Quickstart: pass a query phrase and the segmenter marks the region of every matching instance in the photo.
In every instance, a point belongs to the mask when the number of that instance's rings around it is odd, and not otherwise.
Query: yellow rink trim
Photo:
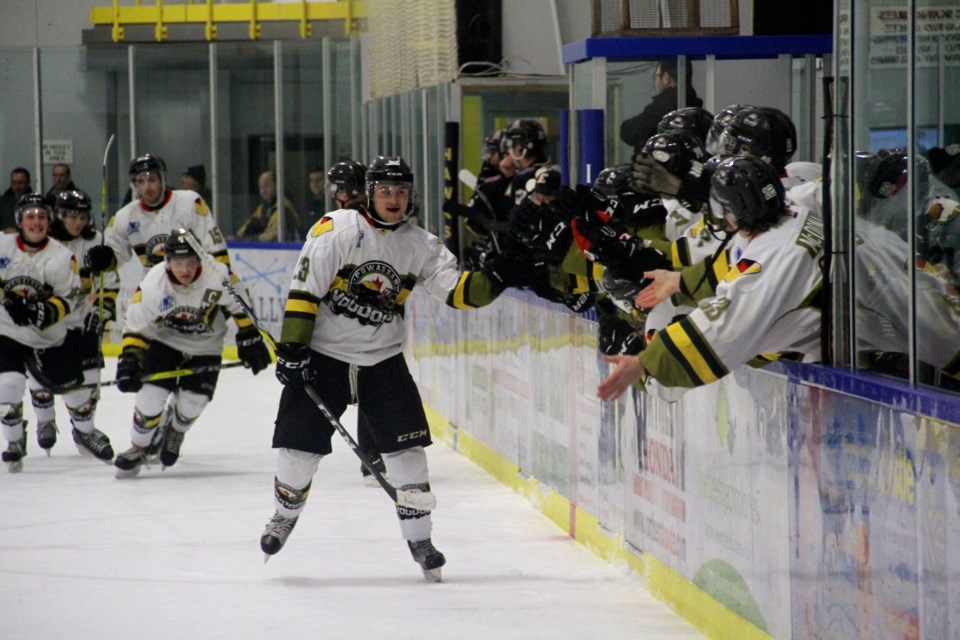
[[[424,407],[433,438],[443,442],[482,468],[503,484],[526,497],[531,503],[566,533],[602,559],[615,564],[623,564],[642,577],[649,592],[672,607],[677,613],[710,638],[737,640],[772,640],[772,638],[701,590],[680,574],[648,553],[637,552],[619,535],[603,528],[597,518],[578,507],[572,506],[567,498],[539,484],[537,480],[521,473],[518,466],[464,431],[453,426],[448,419],[428,406]]]

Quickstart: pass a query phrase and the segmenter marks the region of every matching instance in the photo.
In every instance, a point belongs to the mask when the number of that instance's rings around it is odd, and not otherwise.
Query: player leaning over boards
[[[368,419],[392,484],[399,489],[429,491],[429,475],[424,447],[432,443],[420,395],[402,354],[405,332],[402,309],[414,286],[421,283],[428,292],[455,308],[470,309],[490,303],[503,289],[503,275],[495,272],[459,272],[455,258],[434,235],[407,222],[415,210],[414,176],[402,158],[377,157],[365,175],[369,207],[356,203],[326,215],[311,228],[292,280],[277,351],[277,376],[284,385],[275,423],[273,447],[279,450],[274,487],[276,512],[261,536],[261,548],[268,556],[280,552],[303,509],[320,459],[331,453],[333,427],[303,389],[308,383],[317,389],[332,413],[339,418],[348,404],[357,403],[360,413]],[[396,507],[402,535],[428,580],[438,580],[445,558],[431,543],[431,512]]]
[[[226,331],[226,317],[232,317],[237,326],[236,344],[240,360],[256,374],[270,364],[270,355],[259,333],[241,307],[225,289],[223,281],[227,273],[226,265],[212,261],[206,270],[187,238],[190,231],[180,228],[169,232],[163,246],[164,261],[149,270],[131,299],[124,320],[122,351],[117,364],[117,386],[121,392],[136,392],[135,407],[131,430],[131,448],[115,457],[116,478],[135,477],[147,460],[148,450],[157,440],[158,429],[163,425],[160,460],[164,468],[173,465],[178,459],[184,437],[213,396],[218,379],[218,370],[182,377],[143,382],[142,375],[180,369],[219,365]]]
[[[823,226],[819,216],[809,210],[785,205],[783,186],[774,167],[758,157],[732,157],[719,164],[711,179],[710,201],[714,219],[725,223],[729,232],[736,234],[730,249],[731,267],[716,289],[715,296],[700,301],[697,310],[657,332],[647,348],[638,356],[604,356],[617,367],[597,388],[601,400],[615,400],[630,386],[639,382],[648,392],[673,400],[683,390],[715,381],[760,353],[796,352],[809,362],[820,358],[820,311],[817,307],[822,279],[819,262],[822,256]],[[650,274],[655,283],[638,294],[637,303],[643,307],[658,281],[675,277],[675,272],[656,270]],[[672,293],[680,293],[679,279],[673,280]]]

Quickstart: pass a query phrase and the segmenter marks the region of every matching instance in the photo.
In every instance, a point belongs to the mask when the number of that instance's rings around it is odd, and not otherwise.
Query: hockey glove
[[[528,286],[538,281],[538,276],[546,267],[545,261],[528,256],[511,252],[499,253],[495,258],[491,266],[484,271],[495,285],[503,288]]]
[[[116,379],[117,386],[120,391],[125,393],[136,392],[140,390],[143,384],[140,378],[142,371],[141,358],[132,350],[127,350],[121,354],[118,360]]]
[[[108,271],[116,267],[116,257],[112,249],[105,245],[95,245],[88,250],[84,257],[85,266],[90,269],[92,275],[98,275],[103,272]]]
[[[313,382],[315,374],[310,366],[311,351],[308,345],[284,342],[276,345],[276,376],[283,385],[300,386]]]
[[[245,367],[250,368],[255,376],[270,364],[270,354],[261,336],[256,328],[251,326],[239,331],[236,336],[236,342],[238,354]]]
[[[90,334],[95,334],[100,332],[101,322],[99,308],[97,304],[94,309],[88,313],[84,320],[84,332]],[[104,299],[103,308],[103,324],[115,320],[115,301],[111,299]]]
[[[598,320],[598,347],[601,352],[607,355],[635,355],[640,353],[645,345],[645,339],[630,324],[621,318],[613,316],[601,316]]]
[[[5,297],[3,304],[14,323],[19,326],[26,326],[31,325],[40,329],[44,329],[55,322],[57,318],[56,310],[49,302],[14,294]]]

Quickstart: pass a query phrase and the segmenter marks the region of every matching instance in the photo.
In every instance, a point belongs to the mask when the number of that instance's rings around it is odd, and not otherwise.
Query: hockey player
[[[226,315],[232,317],[237,326],[236,344],[240,360],[256,374],[270,364],[270,355],[259,333],[242,309],[221,283],[227,271],[226,265],[214,263],[215,269],[204,269],[186,237],[189,231],[179,228],[168,232],[163,247],[164,261],[150,269],[133,296],[125,317],[122,348],[117,367],[117,387],[123,392],[136,392],[135,407],[131,432],[132,448],[116,456],[117,478],[136,476],[147,459],[147,451],[160,427],[163,435],[159,458],[164,468],[177,463],[183,438],[214,395],[219,372],[215,370],[177,378],[143,382],[140,378],[147,374],[179,369],[219,365],[226,331]]]
[[[80,360],[86,385],[94,385],[99,382],[102,359],[100,348],[101,324],[114,319],[116,314],[116,300],[119,287],[117,273],[106,273],[103,291],[94,290],[94,283],[89,274],[89,270],[81,268],[80,273],[84,292],[64,321],[67,328],[67,355]],[[100,243],[100,235],[90,223],[92,206],[88,194],[78,190],[60,191],[55,200],[55,218],[52,222],[49,235],[71,250],[79,264],[87,249]],[[57,432],[53,391],[30,375],[27,382],[38,423],[37,436],[39,446],[48,452],[56,444]],[[71,421],[81,427],[73,429],[73,437],[81,453],[89,453],[108,462],[113,459],[108,437],[86,427],[93,425],[98,398],[95,392],[79,416],[71,412]],[[103,299],[103,316],[101,320],[99,300]]]
[[[736,234],[731,254],[736,258],[725,279],[718,285],[715,297],[702,301],[696,311],[658,332],[640,356],[604,356],[617,367],[598,387],[597,394],[603,401],[618,398],[629,386],[639,382],[648,391],[672,400],[686,389],[712,382],[752,359],[756,354],[789,351],[801,353],[809,362],[819,357],[820,310],[813,306],[821,283],[819,260],[822,255],[823,227],[820,218],[808,210],[791,210],[785,206],[783,187],[774,168],[757,157],[738,157],[723,161],[712,176],[711,207],[716,217],[723,219]]]
[[[327,173],[330,192],[339,208],[347,208],[352,201],[359,201],[366,207],[365,182],[366,166],[356,161],[337,162]],[[358,444],[374,468],[382,475],[387,475],[386,470],[382,457],[379,452],[368,421],[364,415],[358,417],[357,438]],[[373,486],[377,486],[370,471],[365,465],[361,464],[361,474]]]
[[[468,309],[490,303],[504,289],[496,272],[458,272],[455,258],[436,236],[406,221],[414,211],[414,176],[402,158],[377,157],[365,174],[369,209],[360,203],[330,213],[310,230],[292,280],[277,351],[277,377],[284,385],[275,423],[273,447],[279,450],[274,489],[276,511],[261,535],[261,548],[268,557],[281,551],[302,512],[321,458],[330,454],[334,428],[305,392],[304,385],[312,385],[333,414],[339,417],[353,401],[369,421],[393,485],[399,489],[429,491],[429,476],[425,448],[432,442],[418,389],[410,374],[402,352],[405,336],[403,306],[417,283],[453,308]],[[397,506],[401,534],[427,579],[438,580],[446,558],[431,543],[431,512]]]
[[[163,246],[170,229],[183,228],[193,232],[207,252],[229,267],[229,258],[225,241],[205,201],[195,191],[171,189],[167,184],[165,163],[154,155],[146,154],[132,160],[129,170],[132,189],[138,197],[118,211],[111,220],[107,229],[105,246],[97,245],[88,250],[84,261],[94,275],[116,269],[119,264],[135,257],[142,263],[145,273],[152,267],[163,262]]]
[[[70,250],[48,237],[52,211],[38,192],[21,197],[15,212],[18,233],[0,236],[0,282],[3,288],[2,310],[0,314],[0,421],[9,447],[1,456],[12,472],[21,471],[26,453],[26,437],[22,402],[26,384],[25,372],[29,368],[31,374],[50,388],[61,390],[74,425],[74,438],[81,450],[86,449],[100,459],[108,460],[114,456],[107,437],[92,427],[92,388],[70,390],[83,382],[84,376],[80,360],[71,352],[73,345],[66,343],[67,329],[64,320],[83,295],[77,262]]]

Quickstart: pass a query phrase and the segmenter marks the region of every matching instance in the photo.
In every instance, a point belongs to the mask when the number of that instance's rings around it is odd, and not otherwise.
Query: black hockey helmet
[[[129,176],[132,181],[139,175],[146,172],[156,172],[165,180],[166,168],[165,162],[159,157],[150,154],[146,154],[132,160],[129,167]]]
[[[613,199],[635,191],[633,186],[632,163],[625,163],[605,168],[598,174],[594,182],[593,191],[604,198]]]
[[[90,197],[84,192],[80,190],[67,190],[59,193],[56,200],[55,211],[57,218],[62,218],[64,216],[74,212],[85,214],[89,219],[92,209],[92,203]]]
[[[195,257],[199,258],[198,254],[189,243],[187,237],[191,232],[183,228],[174,228],[169,234],[164,242],[164,258],[168,263],[172,258]]]
[[[777,171],[771,164],[756,156],[734,156],[719,163],[711,179],[710,201],[712,215],[715,220],[725,220],[725,214],[731,214],[737,221],[738,229],[752,231],[777,220],[785,209],[785,192]]]
[[[726,107],[717,113],[714,117],[712,123],[705,140],[705,146],[708,152],[713,155],[721,154],[720,141],[722,134],[733,118],[741,109],[753,107],[746,105],[734,104]]]
[[[509,152],[515,159],[530,158],[537,160],[546,160],[547,153],[546,148],[546,134],[544,128],[538,121],[531,119],[518,119],[513,122],[508,129],[506,135],[510,142]],[[514,149],[518,144],[522,150],[521,156],[514,156]]]
[[[879,199],[889,199],[905,188],[910,170],[911,158],[901,149],[881,149],[876,155],[876,159],[867,167],[865,178],[865,192],[869,197]],[[924,199],[929,191],[930,185],[930,166],[927,160],[919,156],[914,159],[916,171],[916,192],[919,200]]]
[[[375,217],[379,218],[373,206],[375,188],[379,185],[398,185],[407,186],[410,190],[410,195],[407,213],[403,221],[413,215],[415,207],[414,175],[405,161],[400,156],[392,157],[378,156],[371,163],[366,173],[366,193],[371,204],[370,211]]]
[[[505,129],[499,129],[486,136],[484,140],[481,158],[481,163],[488,163],[494,154],[499,154],[501,158],[509,152],[508,145],[508,140]]]
[[[663,133],[659,133],[649,138],[642,149],[641,153],[654,159],[675,176],[681,177],[690,174],[698,177],[702,168],[702,164],[707,158],[706,150],[697,135],[687,130],[673,130]]]
[[[18,200],[15,211],[15,220],[17,227],[21,226],[23,217],[26,211],[32,209],[41,209],[46,212],[48,220],[52,222],[53,218],[53,212],[50,206],[46,203],[42,194],[38,193],[26,193]]]
[[[673,130],[686,130],[695,133],[703,144],[706,139],[707,135],[713,123],[713,115],[701,107],[684,107],[667,113],[660,121],[657,128],[658,134]]]
[[[350,160],[336,163],[327,173],[329,194],[334,197],[338,194],[347,193],[350,198],[356,198],[364,193],[367,168],[362,163]]]
[[[783,170],[797,149],[797,136],[795,126],[788,116],[780,110],[769,107],[746,107],[740,109],[732,118],[721,136],[720,144],[722,152],[731,155],[741,155],[745,153],[763,158],[772,164],[779,171]]]

